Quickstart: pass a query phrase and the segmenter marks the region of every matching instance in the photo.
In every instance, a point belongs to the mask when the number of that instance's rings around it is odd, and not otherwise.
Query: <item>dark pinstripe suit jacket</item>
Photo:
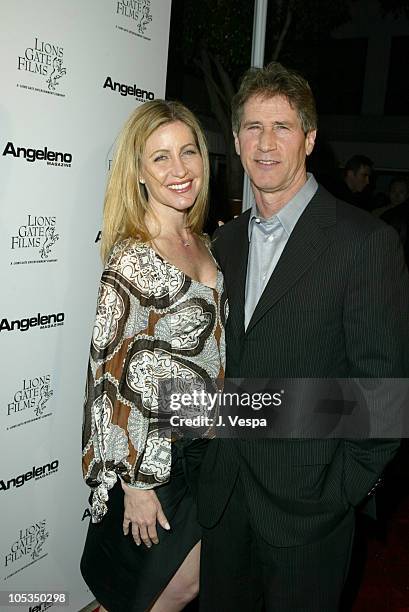
[[[408,377],[409,321],[409,279],[397,235],[393,230],[367,213],[335,199],[320,186],[293,231],[245,332],[244,327],[244,298],[248,249],[248,212],[219,229],[214,240],[214,253],[224,273],[230,305],[230,312],[226,328],[227,354],[227,376],[233,378],[305,377],[311,378],[386,377]],[[220,517],[240,471],[254,528],[270,543],[280,546],[299,545],[324,536],[332,530],[351,508],[363,501],[398,447],[396,440],[346,440],[334,439],[272,440],[212,441],[203,465],[199,498],[199,519],[204,526],[212,527]]]

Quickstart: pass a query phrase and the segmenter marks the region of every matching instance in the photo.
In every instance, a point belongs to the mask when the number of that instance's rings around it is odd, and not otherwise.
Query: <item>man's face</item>
[[[355,173],[351,170],[348,171],[349,177],[349,185],[352,191],[355,192],[361,193],[365,188],[369,184],[371,175],[371,170],[370,166],[362,165]]]
[[[315,130],[304,135],[297,112],[284,96],[278,95],[272,97],[256,96],[249,97],[244,106],[242,119],[239,132],[234,134],[236,151],[240,156],[244,168],[250,179],[256,199],[258,194],[277,193],[289,199],[298,191],[304,183],[306,178],[305,159],[313,150],[316,134]]]

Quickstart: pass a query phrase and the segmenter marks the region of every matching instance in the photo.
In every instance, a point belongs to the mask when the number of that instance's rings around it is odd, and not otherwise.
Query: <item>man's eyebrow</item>
[[[272,122],[273,127],[274,126],[280,125],[288,126],[290,127],[294,125],[294,122],[286,120],[277,120]],[[263,122],[258,120],[248,120],[243,123],[244,128],[253,125],[263,125]]]
[[[243,123],[244,127],[246,127],[250,125],[262,125],[262,122],[258,120],[248,120]]]

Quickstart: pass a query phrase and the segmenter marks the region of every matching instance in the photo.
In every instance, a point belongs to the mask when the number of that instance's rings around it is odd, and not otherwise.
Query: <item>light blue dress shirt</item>
[[[255,202],[253,204],[248,225],[249,249],[245,296],[245,328],[246,330],[257,304],[281,256],[293,229],[310,201],[318,189],[318,184],[313,175],[308,173],[306,182],[290,201],[276,214],[267,219],[260,216]]]

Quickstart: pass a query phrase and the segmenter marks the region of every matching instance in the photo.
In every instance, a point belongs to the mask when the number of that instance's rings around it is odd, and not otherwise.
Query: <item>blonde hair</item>
[[[102,233],[101,254],[105,262],[111,249],[116,242],[132,236],[143,242],[150,242],[153,238],[146,225],[144,217],[149,208],[146,189],[139,181],[141,162],[147,140],[159,127],[179,120],[190,128],[193,134],[203,162],[203,182],[195,202],[187,214],[187,225],[193,233],[201,235],[207,208],[209,176],[209,161],[205,137],[202,128],[192,112],[179,102],[159,99],[146,102],[134,111],[125,124],[118,138],[114,157],[105,195]]]

